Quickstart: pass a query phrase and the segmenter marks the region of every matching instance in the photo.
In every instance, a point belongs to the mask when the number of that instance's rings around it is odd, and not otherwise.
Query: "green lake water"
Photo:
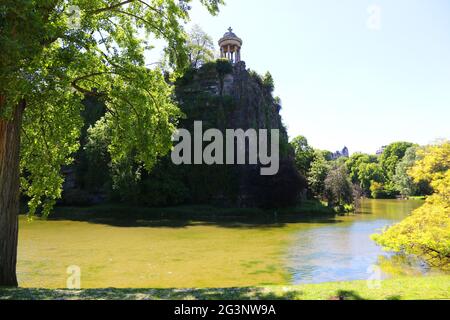
[[[384,228],[400,221],[423,203],[415,201],[381,200],[364,200],[358,214],[353,216],[336,218],[336,223],[299,232],[288,253],[288,267],[295,284],[344,281],[359,280],[367,279],[371,276],[385,278],[391,277],[392,273],[401,274],[417,274],[426,272],[426,268],[416,261],[396,256],[385,252],[370,239],[371,234],[380,232]]]
[[[81,269],[81,288],[181,288],[232,287],[329,282],[334,281],[367,279],[375,264],[383,267],[382,277],[392,276],[404,270],[419,273],[417,268],[409,266],[404,268],[404,263],[384,252],[371,241],[370,235],[401,220],[423,203],[419,201],[365,200],[359,214],[347,217],[287,219],[279,218],[275,221],[240,223],[189,221],[151,221],[141,220],[126,224],[90,221],[57,220],[28,222],[24,216],[20,218],[18,271],[20,285],[24,287],[59,288],[66,287],[69,266],[76,266]]]

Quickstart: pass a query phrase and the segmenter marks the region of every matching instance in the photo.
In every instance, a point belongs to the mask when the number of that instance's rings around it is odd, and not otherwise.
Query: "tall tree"
[[[214,59],[214,44],[212,38],[206,33],[198,25],[194,25],[190,31],[188,35],[188,57],[190,66],[196,69],[200,67],[204,64]]]
[[[419,159],[417,153],[418,147],[413,146],[409,148],[406,152],[404,158],[397,165],[395,174],[393,178],[396,188],[400,193],[404,197],[408,197],[414,195],[418,190],[418,185],[414,182],[412,177],[407,172],[414,166],[415,162]]]
[[[309,187],[313,194],[317,197],[323,197],[325,190],[325,180],[330,170],[330,166],[325,157],[323,152],[316,150],[314,160],[311,164],[310,170],[308,174],[308,181]]]
[[[297,168],[302,175],[306,177],[310,169],[312,161],[314,160],[314,150],[308,143],[307,139],[303,136],[298,136],[290,143],[294,150],[295,156],[295,163]]]
[[[325,195],[328,201],[328,205],[331,207],[339,207],[339,211],[343,211],[344,206],[352,203],[354,199],[353,196],[353,189],[347,171],[346,165],[338,165],[330,170],[325,180]]]
[[[378,162],[378,157],[371,155],[360,153],[355,153],[346,161],[346,165],[349,170],[350,178],[353,184],[359,186],[360,190],[364,195],[369,196],[373,195],[373,189],[379,190],[380,188],[384,188],[385,175],[381,166]],[[378,195],[380,193],[375,193]]]
[[[24,192],[30,199],[30,214],[34,214],[38,208],[42,208],[44,214],[48,214],[61,192],[62,177],[60,173],[60,167],[71,162],[71,155],[78,149],[78,139],[82,122],[80,114],[82,107],[81,100],[86,96],[96,96],[104,99],[107,110],[104,120],[111,130],[111,142],[109,150],[113,162],[119,162],[130,153],[135,154],[135,160],[142,163],[150,171],[158,157],[168,152],[171,146],[171,136],[180,113],[172,99],[172,89],[165,81],[161,70],[147,68],[144,56],[149,45],[138,36],[143,32],[166,41],[170,63],[177,69],[187,66],[186,35],[181,24],[188,20],[191,0],[3,0],[0,9],[0,128],[0,286],[17,286],[16,263],[20,183]],[[213,15],[224,0],[199,0]]]
[[[387,181],[392,181],[392,179],[395,174],[396,167],[399,162],[403,159],[407,150],[415,144],[406,142],[396,142],[387,146],[383,153],[380,157],[379,162],[383,169],[386,174]]]
[[[384,192],[386,197],[393,197],[399,194],[398,193],[394,180],[394,176],[396,172],[397,165],[401,162],[407,150],[415,144],[407,142],[396,142],[391,144],[384,150],[383,154],[379,157],[379,162],[382,168],[385,177],[383,185]]]

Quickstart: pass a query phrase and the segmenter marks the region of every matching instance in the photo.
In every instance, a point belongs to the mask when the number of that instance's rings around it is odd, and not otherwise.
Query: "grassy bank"
[[[0,299],[39,299],[63,299],[116,300],[208,300],[224,299],[249,300],[276,300],[280,299],[289,300],[425,300],[450,299],[450,276],[435,276],[433,277],[418,277],[400,278],[382,281],[380,289],[369,289],[366,281],[314,284],[308,285],[275,287],[226,288],[208,289],[189,289],[185,290],[173,289],[97,289],[76,291],[72,290],[22,289],[0,289]]]

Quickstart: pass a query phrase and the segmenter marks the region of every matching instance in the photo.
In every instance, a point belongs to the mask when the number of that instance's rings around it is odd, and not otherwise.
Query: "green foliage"
[[[103,184],[105,180],[104,178],[109,172],[108,166],[109,160],[105,161],[100,157],[98,158],[89,159],[86,150],[86,145],[88,141],[89,130],[105,115],[106,111],[104,102],[96,97],[92,96],[87,96],[82,102],[84,109],[81,115],[84,124],[81,130],[79,141],[80,141],[80,147],[74,156],[75,160],[72,166],[75,170],[74,182],[77,187],[85,189],[90,192],[99,190],[104,186]],[[107,152],[107,146],[103,149]]]
[[[439,145],[432,145],[418,150],[418,157],[420,158],[409,172],[415,182],[428,181],[436,194],[434,196],[437,201],[438,196],[444,202],[449,201],[450,197],[450,185],[449,181],[450,169],[450,142],[447,141]]]
[[[220,94],[222,97],[223,93],[224,83],[224,79],[227,74],[231,74],[233,71],[233,67],[229,60],[227,59],[218,59],[215,64],[216,70],[217,73],[219,78],[220,84]]]
[[[196,69],[200,67],[206,63],[212,61],[214,58],[214,44],[212,38],[201,29],[199,25],[194,25],[188,35],[188,41],[187,45],[189,64],[191,67]]]
[[[316,152],[317,152],[321,154],[322,154],[322,155],[326,161],[332,161],[333,159],[333,153],[331,151],[325,150],[316,150]]]
[[[281,107],[282,103],[282,101],[280,97],[278,96],[277,95],[274,99],[274,102]]]
[[[426,260],[430,265],[446,269],[450,268],[450,208],[444,205],[427,203],[422,207],[418,209],[409,217],[400,223],[388,229],[382,235],[374,235],[373,238],[378,244],[390,251],[401,252],[418,255]]]
[[[377,161],[377,157],[370,155],[359,153],[355,153],[346,161],[346,165],[349,171],[350,178],[353,184],[359,185],[365,195],[370,195],[371,191],[370,188],[373,181],[380,183],[384,182],[384,174],[381,167]]]
[[[360,181],[360,186],[363,190],[365,192],[370,189],[371,186],[373,182],[376,182],[382,184],[384,181],[384,173],[381,167],[378,163],[362,163],[359,169],[358,178],[359,183]]]
[[[112,4],[101,0],[39,1],[15,0],[5,0],[0,7],[1,25],[0,42],[2,46],[0,53],[0,81],[2,88],[0,103],[0,116],[9,117],[20,100],[25,98],[27,106],[24,116],[21,158],[22,190],[30,199],[30,213],[32,214],[42,205],[44,215],[48,214],[56,199],[60,197],[63,179],[60,172],[61,166],[71,163],[71,157],[78,148],[80,132],[83,124],[80,114],[83,108],[80,102],[85,96],[95,96],[103,99],[107,108],[107,113],[104,120],[111,134],[108,150],[113,164],[121,165],[130,154],[134,155],[132,159],[150,171],[158,158],[167,153],[171,147],[171,136],[181,114],[172,99],[173,94],[160,69],[147,69],[145,61],[145,52],[151,47],[138,35],[144,32],[154,38],[162,39],[167,44],[166,51],[174,71],[184,69],[188,62],[187,56],[186,35],[181,25],[189,20],[190,0],[178,1],[173,0],[125,1]],[[67,10],[72,4],[80,8],[81,16],[77,26],[71,23]],[[223,0],[200,0],[212,14],[216,13]]]
[[[295,163],[297,168],[302,175],[305,176],[307,175],[311,167],[311,163],[313,162],[315,155],[314,150],[308,143],[307,139],[303,136],[299,136],[292,140],[290,144],[294,150],[295,156]]]
[[[190,191],[181,178],[180,169],[173,166],[169,159],[166,158],[159,162],[154,170],[149,174],[144,174],[139,190],[139,195],[138,204],[154,207],[163,207],[180,205],[187,202],[189,198]]]
[[[223,78],[225,75],[230,74],[233,72],[233,68],[232,65],[229,60],[225,59],[218,59],[216,62],[216,70],[220,78]]]
[[[346,161],[346,165],[349,171],[350,177],[353,183],[359,183],[361,182],[359,178],[360,174],[360,169],[363,164],[366,164],[377,163],[377,158],[374,156],[366,154],[360,153],[355,153],[350,156],[350,158]]]
[[[105,119],[100,119],[96,124],[88,129],[86,144],[80,155],[81,157],[85,156],[88,164],[85,169],[84,176],[85,183],[84,186],[89,190],[98,190],[109,189],[108,185],[111,185],[110,176],[111,158],[108,149],[111,134],[106,125]]]
[[[412,177],[408,173],[410,169],[414,166],[416,162],[419,158],[417,152],[419,147],[413,146],[408,149],[405,154],[404,158],[398,164],[396,168],[396,172],[393,178],[393,181],[398,192],[404,197],[408,197],[413,196],[419,194],[424,194],[426,188],[425,184],[421,182],[417,183],[414,182]]]
[[[383,184],[376,181],[371,181],[370,187],[371,197],[375,199],[382,199],[387,197],[387,193]]]
[[[263,82],[263,77],[257,72],[253,70],[249,70],[250,77],[260,86],[263,87],[264,83]]]
[[[418,154],[420,158],[409,171],[409,173],[415,182],[425,181],[429,182],[435,193],[428,198],[425,205],[413,212],[413,214],[400,223],[386,230],[380,235],[374,235],[373,237],[376,242],[388,250],[398,252],[403,252],[416,255],[426,260],[430,265],[440,267],[446,269],[450,269],[450,142],[446,142],[440,145],[429,146],[419,150]]]
[[[308,174],[308,181],[310,189],[316,197],[323,197],[325,190],[325,180],[330,170],[330,167],[322,152],[318,151],[315,151],[314,159],[311,165],[310,170]]]
[[[274,80],[270,72],[267,72],[262,79],[262,83],[265,88],[271,93],[274,91],[275,87]]]
[[[133,154],[122,158],[118,161],[113,162],[108,149],[111,144],[111,129],[103,117],[96,125],[88,130],[88,137],[85,152],[90,165],[87,173],[89,189],[96,186],[100,189],[105,189],[104,192],[108,193],[110,198],[129,202],[137,201],[137,189],[141,177],[142,169],[134,160]]]
[[[47,99],[41,100],[39,106],[29,106],[24,115],[21,155],[21,185],[25,195],[29,198],[29,208],[31,215],[41,206],[44,216],[48,214],[58,198],[61,198],[63,178],[60,171],[61,166],[70,164],[73,159],[69,156],[78,150],[79,144],[78,139],[83,122],[80,115],[82,108],[79,98],[70,93],[47,91],[45,95]]]
[[[347,173],[347,168],[343,165],[331,169],[328,174],[325,180],[325,195],[328,201],[328,205],[331,207],[337,207],[339,212],[344,212],[349,209],[349,205],[353,204],[353,188]]]
[[[371,196],[375,198],[391,198],[396,196],[399,190],[398,179],[401,179],[400,175],[396,176],[397,168],[402,161],[407,151],[413,144],[405,142],[399,142],[391,144],[387,147],[382,155],[378,159],[376,156],[359,153],[354,154],[346,161],[352,183],[359,185],[363,192],[367,196]]]
[[[195,76],[196,75],[198,70],[194,68],[190,67],[188,68],[187,68],[183,74],[175,79],[174,84],[175,82],[175,86],[183,86],[187,85],[193,81]]]
[[[383,153],[380,157],[380,163],[386,173],[388,178],[391,178],[395,173],[397,163],[401,161],[405,155],[406,151],[414,145],[408,142],[395,142],[386,147]]]

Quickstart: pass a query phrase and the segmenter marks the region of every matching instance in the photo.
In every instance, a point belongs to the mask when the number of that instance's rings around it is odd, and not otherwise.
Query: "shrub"
[[[450,142],[446,142],[441,145],[427,147],[420,151],[421,159],[419,159],[409,172],[415,183],[422,181],[428,182],[433,189],[435,193],[427,199],[426,204],[413,212],[413,214],[400,223],[385,230],[382,234],[374,235],[373,239],[387,250],[409,254],[413,254],[424,259],[428,264],[445,269],[450,269]]]
[[[218,74],[221,78],[228,74],[230,74],[233,72],[233,68],[231,63],[226,59],[218,59],[215,64],[216,64],[216,70]]]

